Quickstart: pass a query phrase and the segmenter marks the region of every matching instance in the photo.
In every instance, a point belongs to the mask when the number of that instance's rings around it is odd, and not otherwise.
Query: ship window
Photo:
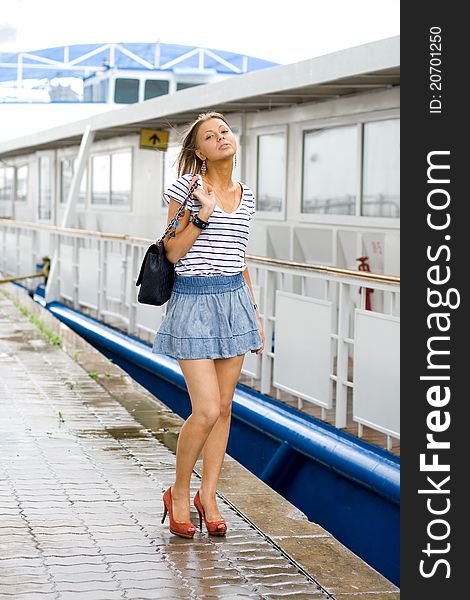
[[[363,175],[362,216],[368,216],[396,218],[400,218],[400,154],[399,150],[400,138],[400,128],[398,119],[386,120],[366,123],[364,126]]]
[[[182,90],[193,87],[201,85],[203,85],[202,83],[188,82],[178,82],[176,86],[176,91]]]
[[[130,204],[131,193],[132,171],[132,155],[130,151],[124,151],[111,154],[94,156],[92,160],[92,187],[91,200],[93,204],[109,204],[122,206]]]
[[[92,191],[91,202],[94,204],[109,204],[110,194],[110,155],[99,155],[92,158]]]
[[[28,165],[21,165],[16,170],[16,201],[26,201],[28,192]]]
[[[85,167],[80,186],[78,201],[79,204],[84,204],[86,200],[87,186],[87,173],[88,171],[86,165]],[[78,158],[75,158],[74,163],[74,171],[77,167],[78,161]]]
[[[145,80],[144,100],[168,94],[169,92],[169,81],[165,80]]]
[[[286,137],[284,132],[276,132],[278,133],[265,134],[259,135],[257,139],[257,191],[256,198],[258,211],[275,212],[281,212],[285,197],[286,171]]]
[[[117,103],[133,103],[138,102],[139,98],[139,79],[121,78],[117,78],[115,82],[115,88],[114,101]]]
[[[356,211],[358,144],[357,139],[357,125],[304,132],[303,155],[302,201],[302,213],[355,215]]]
[[[49,156],[42,156],[39,160],[39,184],[38,207],[38,219],[51,219],[52,207],[52,196],[51,173],[51,160]]]
[[[12,199],[13,189],[14,167],[0,167],[0,203],[10,203]],[[5,212],[3,207],[0,207],[0,215],[6,214],[11,209],[11,205],[7,207],[7,212]]]
[[[111,204],[116,205],[125,205],[130,203],[131,189],[132,159],[131,152],[121,152],[112,155],[111,170]]]
[[[60,173],[61,178],[60,183],[60,202],[63,203],[67,202],[68,195],[72,182],[72,178],[78,163],[78,158],[65,158],[61,160]],[[86,168],[85,168],[80,187],[78,203],[84,203],[86,192]]]
[[[93,86],[89,84],[86,84],[84,87],[84,101],[87,102],[92,102],[93,100],[92,94],[93,92]]]
[[[72,181],[73,173],[73,159],[62,159],[60,165],[60,202],[64,204],[67,200]]]
[[[106,79],[102,79],[99,83],[98,94],[97,100],[103,102],[107,102],[108,100],[109,84],[109,79],[105,78]]]

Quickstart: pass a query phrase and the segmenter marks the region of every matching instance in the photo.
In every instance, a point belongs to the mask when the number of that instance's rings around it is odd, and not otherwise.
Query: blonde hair
[[[222,120],[230,127],[225,117],[220,113],[213,111],[199,114],[198,118],[191,124],[188,127],[183,134],[181,144],[181,149],[177,159],[178,173],[178,177],[188,173],[195,174],[200,173],[203,161],[196,155],[197,146],[196,143],[196,137],[201,124],[212,118],[217,118]]]

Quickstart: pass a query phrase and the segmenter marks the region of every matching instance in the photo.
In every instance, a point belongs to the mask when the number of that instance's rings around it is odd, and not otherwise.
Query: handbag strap
[[[191,196],[198,186],[198,179],[189,189],[188,193],[186,197],[177,212],[174,218],[171,220],[162,236],[158,239],[156,243],[158,244],[164,239],[171,229],[175,227],[175,223],[180,219],[184,212],[187,202]]]

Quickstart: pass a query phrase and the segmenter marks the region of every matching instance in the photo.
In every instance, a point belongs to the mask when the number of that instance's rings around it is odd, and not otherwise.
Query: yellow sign
[[[140,129],[140,148],[148,148],[161,150],[166,151],[168,147],[169,132],[167,131],[148,129]]]

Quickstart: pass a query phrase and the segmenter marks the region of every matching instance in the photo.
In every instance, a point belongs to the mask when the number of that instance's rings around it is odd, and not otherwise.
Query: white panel
[[[242,369],[242,373],[258,380],[261,376],[261,355],[257,355],[253,353],[248,352],[245,356]],[[258,306],[261,313],[263,313],[263,309],[261,301],[262,295],[262,288],[258,285],[252,283],[252,287],[255,300],[255,302]],[[270,346],[266,343],[264,352],[270,350]]]
[[[343,267],[355,270],[357,269],[357,263],[356,259],[359,255],[357,251],[357,242],[358,234],[356,231],[346,230],[339,230],[337,237],[337,266]]]
[[[106,292],[108,299],[110,298],[120,300],[122,289],[122,255],[117,253],[108,253],[106,259],[107,263],[106,270]]]
[[[72,261],[73,250],[72,246],[62,243],[61,242],[60,249],[60,294],[72,300],[74,296],[73,281],[73,259]]]
[[[332,229],[309,227],[294,227],[294,235],[297,242],[303,253],[303,262],[332,265],[333,255],[333,233]]]
[[[309,278],[306,278],[305,287],[305,295],[313,298],[317,298],[321,299],[325,298],[326,290],[326,284],[325,280]]]
[[[21,250],[20,255],[20,275],[34,274],[36,271],[36,266],[33,262],[32,241],[30,232],[25,235],[20,235],[19,241]],[[37,283],[42,282],[38,278]]]
[[[353,379],[354,383],[353,418],[356,421],[398,438],[400,433],[400,318],[356,309],[355,318],[355,333]]]
[[[362,234],[363,243],[366,257],[368,255],[368,262],[371,272],[376,273],[384,273],[384,236],[383,232],[372,231]]]
[[[290,235],[289,230],[282,226],[271,226],[267,226],[268,242],[268,249],[271,251],[270,256],[280,259],[290,260]]]
[[[79,253],[79,302],[90,307],[97,308],[98,300],[98,282],[99,254],[97,250],[82,248],[80,248]]]
[[[400,275],[400,239],[399,232],[394,232],[390,233],[386,233],[384,241],[384,273],[390,275]]]
[[[276,316],[273,376],[273,385],[292,394],[326,408],[331,408],[330,385],[331,346],[330,339],[332,318],[330,302],[300,296],[280,291],[276,291]]]
[[[149,331],[156,333],[162,321],[163,317],[163,307],[159,307],[151,305],[148,305],[137,303],[136,308],[136,324],[141,327]]]

